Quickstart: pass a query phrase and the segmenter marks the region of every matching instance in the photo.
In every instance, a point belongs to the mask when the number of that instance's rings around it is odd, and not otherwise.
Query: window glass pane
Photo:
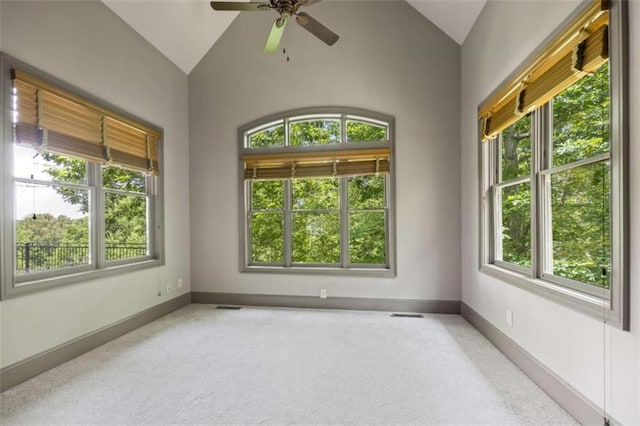
[[[385,213],[382,211],[373,211],[371,212],[352,212],[349,216],[349,249],[350,263],[369,264],[386,264],[385,235]]]
[[[592,75],[586,76],[554,98],[553,103],[553,165],[558,166],[594,156],[609,151],[609,74],[608,63],[606,63]]]
[[[601,272],[609,270],[610,260],[609,196],[610,185],[608,162],[587,165],[553,174],[551,178],[551,219],[553,239],[553,255],[552,270],[553,274],[599,287],[609,288],[609,273],[604,278]]]
[[[50,270],[79,265],[86,265],[90,263],[89,237],[90,231],[88,208],[89,190],[63,188],[55,186],[36,185],[17,182],[15,186],[16,208],[15,234],[16,240],[15,256],[17,273],[21,274],[43,270]]]
[[[105,193],[105,260],[117,260],[147,255],[147,200],[146,196],[127,195],[112,193]]]
[[[284,124],[279,124],[261,131],[250,136],[249,137],[249,148],[262,148],[284,146]]]
[[[295,210],[312,210],[335,209],[339,208],[339,180],[336,178],[324,178],[322,179],[293,179],[292,184],[293,191],[292,208]]]
[[[114,189],[132,192],[145,193],[146,181],[146,177],[144,173],[125,169],[118,167],[103,167],[103,188]]]
[[[338,212],[320,213],[295,212],[293,215],[293,263],[300,263],[322,264],[329,263],[338,264],[340,259],[340,221]]]
[[[87,180],[87,162],[85,161],[61,155],[46,153],[39,153],[35,150],[28,147],[18,145],[14,145],[14,176],[22,178],[29,178],[39,180],[80,184],[86,184]]]
[[[357,176],[355,177],[350,177],[348,181],[349,183],[348,189],[349,195],[349,209],[360,209],[385,208],[384,193],[385,176]]]
[[[252,193],[252,210],[280,210],[284,208],[284,181],[275,180],[271,181],[251,181]]]
[[[252,262],[259,262],[280,263],[284,263],[284,242],[283,219],[283,213],[253,213],[251,219],[252,257]]]
[[[507,187],[501,189],[501,195],[502,237],[500,242],[502,245],[502,260],[511,263],[523,266],[530,266],[531,262],[531,187],[530,182],[525,182],[520,184]]]
[[[294,122],[290,123],[290,145],[295,146],[322,145],[340,143],[341,133],[339,120],[327,119],[315,120]]]
[[[384,141],[387,139],[387,130],[386,126],[378,125],[360,121],[353,121],[349,120],[346,122],[347,138],[347,142],[361,142]]]
[[[531,119],[529,115],[523,117],[502,132],[501,162],[502,168],[502,177],[501,181],[505,182],[520,177],[530,175],[531,165]]]

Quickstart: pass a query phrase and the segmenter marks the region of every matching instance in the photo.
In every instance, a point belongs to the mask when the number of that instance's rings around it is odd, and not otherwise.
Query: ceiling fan
[[[272,53],[277,50],[284,31],[285,25],[290,17],[295,16],[296,22],[312,34],[330,46],[334,44],[338,40],[339,36],[322,24],[306,13],[298,11],[301,7],[311,5],[321,0],[268,0],[268,2],[247,2],[225,1],[211,1],[210,3],[212,8],[217,11],[264,11],[275,10],[280,16],[275,20],[265,46],[264,52],[268,53]]]

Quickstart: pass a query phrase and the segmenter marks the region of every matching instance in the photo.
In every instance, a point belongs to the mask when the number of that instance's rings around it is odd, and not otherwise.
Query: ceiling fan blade
[[[273,53],[277,51],[280,41],[283,35],[286,22],[286,15],[283,16],[275,20],[267,40],[264,50],[265,53]]]
[[[251,11],[268,10],[272,8],[269,3],[242,2],[215,1],[211,1],[210,4],[213,9],[217,11]]]
[[[300,12],[296,18],[297,23],[303,27],[318,38],[330,46],[334,44],[339,38],[339,36],[322,24],[304,12]]]

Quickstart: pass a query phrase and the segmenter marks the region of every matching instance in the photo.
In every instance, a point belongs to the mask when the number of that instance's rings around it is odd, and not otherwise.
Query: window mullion
[[[551,101],[539,110],[539,114],[542,124],[539,129],[541,133],[539,140],[538,148],[540,151],[540,157],[539,170],[537,184],[538,191],[536,200],[538,205],[537,211],[537,239],[538,241],[536,277],[541,278],[553,263],[553,259],[551,199],[551,175],[543,173],[552,166],[553,121],[553,106]]]
[[[290,267],[293,261],[292,256],[292,243],[293,239],[292,232],[292,179],[288,179],[284,181],[284,222],[283,226],[284,232],[284,263],[285,267]]]
[[[243,180],[243,186],[245,197],[244,217],[245,235],[246,235],[245,242],[246,246],[244,255],[245,257],[244,262],[245,266],[252,263],[253,259],[253,248],[252,237],[253,233],[252,224],[253,208],[252,210],[253,202],[253,180]]]
[[[348,177],[343,177],[339,179],[339,196],[340,218],[340,263],[343,268],[347,267],[350,263],[349,254],[349,216],[348,193]]]
[[[285,118],[283,121],[284,133],[284,146],[286,147],[290,146],[290,133],[289,118]]]
[[[105,268],[105,194],[103,188],[102,167],[95,163],[89,163],[88,183],[91,188],[90,213],[92,231],[91,232],[92,237],[91,242],[91,251],[95,268],[100,269]]]
[[[538,178],[545,156],[544,144],[546,139],[546,117],[547,108],[543,106],[542,108],[535,110],[532,114],[531,143],[531,238],[531,276],[536,277],[540,276],[540,262],[543,244],[543,239],[541,238],[540,215],[540,198],[538,194],[541,183]]]
[[[154,251],[157,246],[156,230],[157,226],[156,217],[156,201],[155,203],[156,195],[156,190],[153,184],[154,180],[154,176],[148,175],[145,178],[146,205],[147,219],[146,223],[147,227],[147,252],[153,257],[160,255]]]

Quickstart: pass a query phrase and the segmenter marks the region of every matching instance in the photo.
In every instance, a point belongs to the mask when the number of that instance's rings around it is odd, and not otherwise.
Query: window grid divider
[[[349,214],[348,191],[348,178],[343,177],[339,179],[339,188],[340,194],[339,198],[340,208],[340,265],[343,269],[350,265],[349,241],[350,243],[349,226]]]

